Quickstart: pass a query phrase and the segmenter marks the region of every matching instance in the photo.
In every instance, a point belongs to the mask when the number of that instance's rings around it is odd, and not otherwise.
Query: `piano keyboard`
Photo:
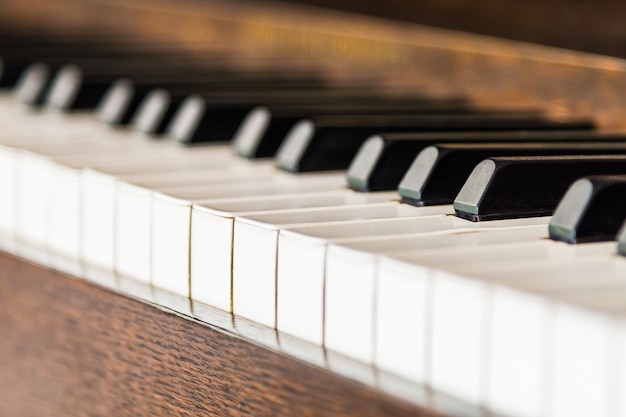
[[[215,73],[185,82],[184,63],[156,70],[138,60],[116,65],[97,56],[83,64],[86,76],[80,84],[76,68],[62,65],[72,62],[72,49],[58,46],[50,67],[58,72],[46,82],[33,81],[33,58],[9,50],[3,68],[13,68],[11,58],[23,63],[23,79],[0,97],[0,117],[4,133],[0,138],[0,236],[5,250],[194,317],[204,309],[207,322],[246,335],[270,347],[289,351],[291,343],[309,346],[302,358],[341,371],[332,358],[344,358],[505,416],[618,416],[626,413],[622,392],[626,387],[623,313],[626,265],[614,241],[624,217],[621,195],[591,191],[606,188],[622,194],[619,177],[592,177],[575,183],[552,215],[567,187],[582,176],[626,174],[626,135],[593,130],[593,121],[582,119],[552,120],[534,109],[526,112],[473,108],[460,101],[431,99],[421,95],[397,97],[326,85],[305,71],[301,79],[273,70],[256,79],[215,68]],[[121,76],[138,89],[122,101]],[[563,233],[592,243],[565,244]],[[596,218],[583,220],[585,202]],[[23,103],[43,103],[42,111]],[[223,142],[225,136],[234,138],[233,145]],[[240,327],[232,329],[231,313]]]

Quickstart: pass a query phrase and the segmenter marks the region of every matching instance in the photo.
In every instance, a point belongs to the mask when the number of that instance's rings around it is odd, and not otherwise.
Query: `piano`
[[[616,416],[624,414],[623,278],[626,267],[622,239],[614,228],[624,220],[620,200],[624,158],[626,68],[620,46],[622,25],[605,17],[622,9],[610,2],[603,5],[529,2],[504,6],[478,2],[475,6],[396,3],[394,8],[345,2],[329,4],[344,11],[281,2],[62,0],[4,1],[0,7],[0,55],[5,73],[11,64],[9,39],[48,58],[58,77],[44,100],[29,95],[38,85],[39,68],[31,66],[12,93],[0,93],[0,188],[5,196],[0,204],[0,416],[113,415],[270,415],[501,416],[505,417]],[[379,128],[357,152],[362,158],[382,147],[421,140],[419,148],[403,148],[405,173],[434,163],[434,152],[451,157],[471,145],[478,161],[464,164],[475,171],[453,197],[429,196],[425,178],[405,176],[400,185],[365,194],[347,188],[375,189],[373,177],[362,178],[363,164],[317,166],[301,144],[315,132],[343,128],[353,120]],[[145,119],[108,119],[121,105],[112,92],[96,118],[93,98],[81,95],[82,109],[65,112],[67,92],[75,74],[49,45],[71,41],[82,54],[65,52],[111,91],[110,73],[143,82],[154,109],[132,103]],[[271,150],[276,159],[244,160],[251,135],[274,109],[285,124],[306,107],[318,115],[291,127],[294,146]],[[213,132],[197,118],[212,101],[246,112],[248,130],[239,128],[233,145],[195,143]],[[476,197],[476,188],[497,195],[495,175],[526,197],[498,214]],[[573,182],[552,217],[557,201],[534,191],[585,158],[592,168],[551,185],[561,193]],[[598,222],[584,230],[582,204],[588,202],[613,229],[598,238]],[[164,107],[172,126],[151,124],[157,107],[166,102],[153,87],[164,83],[173,103]],[[438,119],[457,126],[455,134],[434,132]],[[168,77],[182,69],[190,75],[173,83]],[[114,64],[105,56],[119,53],[127,64]],[[535,201],[548,206],[518,215]],[[422,22],[481,34],[424,26]],[[533,18],[556,26],[525,24]],[[545,151],[545,140],[561,152]],[[375,110],[363,102],[377,97]],[[244,107],[263,98],[265,106]],[[221,90],[208,100],[208,87]],[[349,108],[350,121],[337,116]],[[159,133],[171,139],[146,139]]]

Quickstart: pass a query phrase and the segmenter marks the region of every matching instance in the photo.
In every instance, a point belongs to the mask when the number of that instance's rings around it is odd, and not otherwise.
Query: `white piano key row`
[[[614,243],[571,246],[547,240],[547,218],[472,223],[453,217],[450,205],[419,208],[398,204],[394,193],[359,194],[344,188],[343,174],[333,173],[298,176],[277,172],[268,162],[249,162],[233,156],[228,146],[184,148],[170,142],[152,142],[128,133],[106,130],[88,116],[32,115],[1,99],[0,114],[4,134],[0,139],[0,189],[5,197],[0,203],[0,234],[15,240],[213,306],[306,341],[413,381],[509,416],[626,416],[626,351],[623,315],[626,305],[626,261],[615,255]]]

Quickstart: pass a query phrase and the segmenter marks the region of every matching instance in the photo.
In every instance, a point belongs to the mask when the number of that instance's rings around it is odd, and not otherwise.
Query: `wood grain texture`
[[[201,416],[206,415],[229,416],[349,416],[434,416],[438,414],[421,410],[358,384],[235,337],[160,310],[152,306],[114,294],[79,280],[0,254],[0,416]]]
[[[435,96],[463,96],[478,106],[517,108],[537,107],[554,116],[584,116],[592,118],[602,130],[626,130],[626,95],[626,60],[442,30],[317,9],[307,9],[288,4],[267,2],[244,3],[213,0],[102,0],[97,1],[67,0],[4,0],[0,5],[0,25],[17,25],[41,32],[88,33],[113,33],[152,40],[154,44],[193,54],[202,54],[221,46],[240,54],[272,56],[288,65],[295,61],[325,70],[328,75],[366,74],[372,77],[367,86],[403,92],[418,91]]]

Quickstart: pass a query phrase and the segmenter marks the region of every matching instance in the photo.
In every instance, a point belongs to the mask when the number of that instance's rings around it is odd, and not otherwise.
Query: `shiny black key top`
[[[626,222],[623,223],[618,233],[617,238],[618,243],[617,244],[617,253],[622,256],[626,256]]]
[[[582,177],[592,175],[626,175],[626,156],[608,155],[600,156],[549,156],[501,157],[489,158],[479,163],[473,170],[454,201],[454,208],[457,216],[473,221],[526,217],[546,216],[552,214],[561,198],[571,183]]]
[[[360,191],[392,190],[397,188],[412,164],[416,164],[415,158],[426,146],[439,143],[494,143],[502,142],[502,147],[507,143],[545,142],[553,143],[564,142],[596,141],[615,142],[626,141],[626,135],[622,133],[596,132],[592,130],[538,131],[524,129],[513,131],[493,131],[440,133],[421,133],[376,135],[368,139],[362,146],[351,163],[347,175],[348,185],[353,189]],[[415,194],[417,185],[408,183],[403,186],[407,190],[406,197],[415,202],[422,197]],[[446,199],[446,204],[451,202],[458,191],[459,187],[452,196]],[[422,170],[421,166],[415,166],[413,170]],[[406,177],[415,177],[414,173]],[[484,157],[497,155],[493,154]]]
[[[557,207],[549,224],[549,234],[551,239],[568,243],[594,242],[615,240],[620,228],[626,219],[626,176],[592,176],[577,180],[569,188]]]
[[[497,113],[504,114],[506,110],[475,109],[470,107],[464,102],[460,100],[432,100],[416,97],[373,97],[366,99],[355,97],[351,100],[338,100],[332,97],[315,102],[308,101],[292,103],[287,106],[260,106],[252,110],[243,121],[241,126],[233,139],[233,148],[236,153],[247,158],[256,158],[273,157],[290,129],[298,122],[306,117],[365,115],[440,114],[478,114]],[[539,115],[538,111],[532,113]]]
[[[585,155],[618,154],[626,155],[626,137],[621,136],[622,142],[600,142],[602,136],[598,135],[596,142],[540,143],[536,142],[528,143],[487,143],[465,144],[439,144],[430,146],[421,151],[399,185],[398,190],[403,202],[419,206],[424,205],[451,204],[467,178],[478,163],[486,158],[500,156]]]
[[[324,117],[303,120],[297,123],[290,132],[277,153],[276,163],[279,168],[292,172],[304,172],[347,168],[362,144],[372,135],[387,132],[436,132],[500,130],[523,129],[584,129],[592,127],[593,123],[587,120],[554,121],[531,115],[521,114],[517,116],[510,115],[445,115],[379,116]]]
[[[267,89],[259,89],[248,92],[241,91],[225,93],[220,91],[195,94],[185,100],[181,107],[177,121],[173,121],[170,131],[173,138],[183,143],[211,142],[216,141],[229,141],[238,136],[248,136],[261,129],[267,123],[266,112],[253,110],[259,109],[260,103],[265,103],[265,107],[292,108],[298,114],[320,111],[343,114],[343,112],[352,113],[348,108],[358,101],[364,102],[364,96],[355,96],[352,91],[326,91],[318,89],[296,89],[281,84]],[[242,145],[248,149],[261,147],[273,154],[276,148],[293,124],[302,119],[301,115],[296,117],[290,116],[284,118],[271,129],[272,142],[256,143]],[[424,107],[424,99],[417,97],[415,103],[419,102],[420,107]],[[409,99],[404,102],[404,108],[411,103]],[[242,140],[248,143],[248,138]]]

